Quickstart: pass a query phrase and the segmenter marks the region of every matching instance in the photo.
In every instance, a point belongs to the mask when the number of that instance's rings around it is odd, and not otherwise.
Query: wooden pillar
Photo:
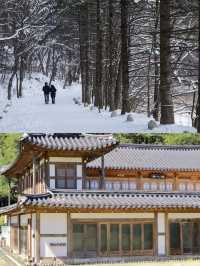
[[[71,234],[72,230],[71,225],[70,212],[68,212],[67,215],[67,256],[68,258],[72,257],[72,238]]]
[[[84,190],[86,187],[86,163],[87,162],[83,161],[82,165],[83,171],[82,169],[83,174],[82,172],[83,180],[83,184],[82,185]]]
[[[165,221],[166,235],[165,244],[166,242],[166,256],[169,256],[170,252],[169,241],[170,237],[169,233],[170,235],[169,228],[168,217],[168,213],[165,213]]]
[[[101,177],[100,188],[103,189],[105,188],[105,164],[104,155],[102,155],[101,160]]]
[[[35,245],[36,243],[35,248],[35,262],[38,263],[40,262],[40,213],[36,213],[36,221],[35,236]]]
[[[21,240],[20,237],[21,239],[20,234],[20,222],[21,224],[20,219],[20,215],[16,216],[18,217],[18,254],[20,254],[21,248],[20,244]]]
[[[34,154],[33,153],[32,161],[33,175],[33,194],[36,194],[36,159]]]
[[[30,218],[28,220],[28,259],[30,260],[32,256],[32,229],[31,231],[32,226],[32,222]]]
[[[45,167],[45,182],[47,187],[49,187],[50,183],[50,176],[49,171],[50,173],[49,168],[49,159],[47,155],[47,153],[45,153],[45,163],[44,161]]]
[[[140,179],[136,179],[138,180],[137,183],[137,190],[143,190],[143,177],[141,172],[138,172],[137,174],[139,178]]]

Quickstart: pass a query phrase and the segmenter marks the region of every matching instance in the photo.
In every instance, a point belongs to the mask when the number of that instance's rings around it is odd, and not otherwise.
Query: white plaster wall
[[[165,217],[165,213],[158,213],[157,216],[157,230],[158,240],[157,238],[158,244],[158,255],[161,256],[166,254],[166,232]]]
[[[193,219],[200,218],[200,213],[169,213],[168,215],[168,219]]]
[[[54,164],[50,164],[49,167],[50,178],[51,177],[55,177],[55,165]]]
[[[166,248],[165,235],[158,235],[158,255],[163,256],[161,255],[165,255],[166,251],[165,252]]]
[[[72,213],[71,216],[72,219],[153,219],[154,217],[154,213]]]
[[[63,237],[41,237],[40,240],[40,256],[43,257],[67,257],[67,238]],[[65,245],[63,246],[51,246],[50,243],[63,244]]]
[[[75,162],[80,163],[82,162],[82,158],[72,157],[50,157],[49,160],[49,162],[68,162],[72,163]]]
[[[49,186],[50,184],[50,189],[55,189],[55,179],[50,178],[52,179],[50,179],[50,183]]]
[[[158,218],[157,222],[158,226],[158,233],[165,233],[165,214],[163,213],[158,213],[157,220]]]
[[[77,179],[77,190],[82,190],[82,183],[83,183],[82,179]]]
[[[6,225],[8,226],[1,226],[1,237],[5,239],[6,243],[6,246],[9,247],[10,247],[10,225]]]
[[[77,177],[82,177],[83,176],[82,169],[82,165],[77,165]]]
[[[31,217],[31,215],[29,214],[25,215],[20,215],[20,225],[25,226],[23,225],[28,225],[28,219],[32,218]]]
[[[67,214],[65,213],[41,213],[40,216],[40,234],[67,234]]]
[[[18,224],[18,216],[11,216],[11,224]]]

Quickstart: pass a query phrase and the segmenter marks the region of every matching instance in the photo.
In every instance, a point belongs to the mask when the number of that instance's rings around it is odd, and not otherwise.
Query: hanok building
[[[27,259],[37,262],[56,257],[65,260],[71,260],[79,258],[93,258],[132,256],[164,256],[175,255],[200,254],[200,146],[167,146],[145,145],[121,145],[110,135],[53,134],[55,135],[31,134],[20,140],[20,151],[17,160],[2,173],[8,178],[17,178],[20,194],[16,204],[0,209],[0,213],[7,216],[8,223],[10,227],[10,237],[7,242],[10,249]]]

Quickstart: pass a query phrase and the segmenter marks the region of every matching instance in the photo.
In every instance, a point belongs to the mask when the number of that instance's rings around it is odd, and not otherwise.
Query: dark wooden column
[[[36,194],[36,158],[34,154],[33,155],[32,160],[33,174],[33,194]]]
[[[105,164],[104,155],[102,155],[101,160],[101,178],[100,187],[101,189],[105,189]]]
[[[35,253],[35,262],[38,263],[40,262],[40,213],[37,212],[36,215],[36,221],[35,240],[36,245],[35,248],[36,248]]]
[[[67,256],[68,258],[72,257],[72,238],[71,231],[72,233],[71,223],[70,212],[67,212]]]
[[[85,160],[83,160],[82,165],[82,189],[85,189],[86,187],[86,164]]]
[[[46,189],[48,187],[49,189],[50,183],[49,185],[50,180],[49,173],[49,158],[47,153],[46,152],[44,158],[45,162],[44,160],[45,171],[45,175],[44,180],[45,178]]]

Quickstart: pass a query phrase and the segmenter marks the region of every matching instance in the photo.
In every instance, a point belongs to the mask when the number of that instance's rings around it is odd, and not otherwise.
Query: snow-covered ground
[[[73,100],[75,98],[81,98],[81,88],[80,84],[73,84],[70,88],[63,89],[63,83],[60,81],[56,81],[55,85],[57,88],[57,96],[55,105],[50,104],[46,105],[44,103],[42,88],[43,84],[47,79],[41,75],[35,75],[30,80],[26,79],[24,83],[24,93],[23,98],[19,99],[13,98],[11,106],[4,107],[8,104],[5,100],[5,91],[2,95],[2,88],[0,83],[0,95],[1,99],[0,104],[0,116],[3,116],[0,120],[0,132],[49,132],[47,133],[56,132],[102,132],[122,132],[126,133],[137,132],[159,133],[168,132],[182,132],[186,131],[191,132],[195,132],[195,129],[191,128],[189,116],[182,116],[178,115],[176,118],[177,125],[160,126],[152,131],[148,129],[148,122],[150,119],[143,114],[133,114],[134,120],[133,122],[127,122],[126,119],[127,115],[121,116],[120,114],[116,117],[111,118],[111,113],[104,110],[99,113],[97,109],[91,110],[91,107],[85,107],[82,105],[75,104]]]

